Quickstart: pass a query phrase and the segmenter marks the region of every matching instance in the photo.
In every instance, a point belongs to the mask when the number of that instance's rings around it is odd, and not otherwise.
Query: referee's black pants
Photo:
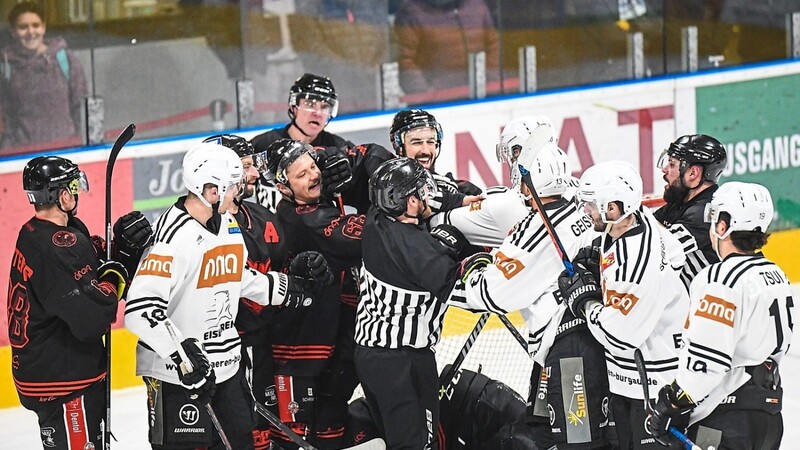
[[[357,374],[364,390],[370,413],[384,436],[389,450],[417,450],[426,449],[437,450],[439,413],[438,394],[438,377],[434,355],[431,349],[416,349],[407,347],[396,349],[374,348],[357,345],[355,351],[355,363]]]

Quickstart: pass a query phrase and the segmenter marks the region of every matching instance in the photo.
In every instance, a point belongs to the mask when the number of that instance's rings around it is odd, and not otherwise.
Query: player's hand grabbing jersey
[[[171,320],[177,329],[179,341],[192,337],[198,339],[205,347],[218,382],[225,381],[236,373],[241,356],[240,341],[234,322],[237,315],[240,297],[244,297],[263,305],[281,305],[285,301],[288,283],[286,275],[273,272],[261,274],[245,265],[248,256],[237,221],[228,213],[222,214],[219,229],[214,233],[191,217],[182,207],[183,197],[158,219],[155,228],[155,243],[144,255],[130,288],[126,308],[126,326],[140,338],[137,350],[137,375],[147,376],[178,384],[177,372],[170,357],[177,349],[165,325],[165,320]]]
[[[792,316],[794,303],[792,289],[784,272],[761,254],[751,255],[732,254],[721,262],[707,267],[696,276],[691,286],[691,313],[683,336],[684,346],[680,353],[680,362],[676,382],[700,405],[692,412],[691,423],[696,422],[707,416],[730,394],[750,379],[744,367],[760,365],[769,358],[779,364],[788,349],[792,336]]]
[[[587,322],[593,335],[605,347],[611,392],[631,399],[643,399],[642,390],[633,357],[634,349],[641,348],[651,382],[650,392],[654,394],[664,385],[672,382],[677,368],[681,334],[689,309],[688,295],[679,278],[679,272],[684,262],[682,247],[672,234],[657,222],[648,208],[634,213],[638,224],[609,245],[602,252],[601,269],[603,304],[595,303],[587,309]]]
[[[494,263],[472,273],[464,283],[458,282],[449,300],[449,304],[473,311],[488,311],[501,314],[521,309],[529,331],[529,352],[538,360],[544,358],[546,351],[539,354],[540,350],[549,348],[555,338],[557,329],[566,308],[557,297],[557,279],[563,269],[563,265],[538,213],[527,208],[517,199],[515,204],[523,206],[527,213],[513,229],[501,235],[506,236],[495,255]],[[562,199],[543,206],[569,256],[573,257],[581,247],[590,245],[596,234],[592,229],[591,220],[572,202]],[[499,225],[504,221],[510,223],[519,206],[513,206],[511,194],[519,195],[512,191],[501,195],[490,195],[484,203],[488,201],[500,220],[492,227],[497,235],[505,225]],[[495,208],[494,197],[504,200],[505,208]],[[470,240],[472,227],[468,227],[465,234]],[[484,235],[483,242],[490,243],[491,239]],[[478,223],[457,218],[459,222]]]

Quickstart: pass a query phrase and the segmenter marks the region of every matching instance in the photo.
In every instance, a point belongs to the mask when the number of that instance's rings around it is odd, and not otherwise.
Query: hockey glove
[[[313,251],[305,251],[297,255],[292,261],[289,268],[289,274],[298,277],[313,280],[317,287],[324,285],[328,285],[332,283],[334,279],[333,274],[329,268],[325,259],[319,252]]]
[[[216,389],[215,373],[209,362],[207,353],[197,339],[193,338],[188,338],[180,343],[187,357],[187,361],[183,361],[177,351],[172,354],[171,358],[175,363],[181,385],[186,389],[185,393],[189,399],[197,402],[202,405],[208,404],[213,397]]]
[[[470,276],[474,271],[479,270],[493,263],[493,257],[490,253],[484,252],[478,252],[462,260],[460,269],[459,270],[459,277],[462,283],[466,283]]]
[[[592,301],[601,302],[602,296],[600,289],[591,272],[581,266],[575,266],[575,273],[570,276],[564,270],[560,275],[558,279],[558,284],[560,292],[570,310],[576,317],[585,319],[585,309],[588,303]]]
[[[152,227],[146,217],[140,211],[131,211],[118,219],[114,225],[113,230],[115,243],[122,249],[142,249],[148,246],[153,235]]]
[[[469,244],[465,236],[454,226],[447,224],[441,224],[434,227],[430,232],[433,237],[445,247],[446,253],[457,261],[463,259],[461,256]]]
[[[646,431],[653,436],[662,445],[669,446],[669,442],[667,438],[669,434],[668,430],[670,426],[674,426],[681,431],[684,432],[689,423],[689,415],[696,405],[686,392],[679,387],[675,381],[670,384],[665,386],[659,391],[657,400],[652,410],[652,413],[645,422]]]
[[[290,308],[309,307],[313,302],[312,292],[314,289],[314,282],[307,279],[291,275],[287,276],[288,282],[285,302],[280,306]]]
[[[579,249],[572,261],[573,265],[580,265],[590,271],[596,280],[600,280],[600,267],[601,255],[599,247],[593,246],[588,246]]]
[[[97,256],[101,263],[105,261],[107,257],[107,250],[106,243],[104,238],[98,235],[91,235],[90,239]]]
[[[457,191],[468,196],[480,196],[483,192],[479,187],[467,180],[456,180],[451,172],[444,175],[454,181],[457,187]]]
[[[337,148],[330,147],[317,153],[322,177],[323,188],[327,194],[332,195],[341,192],[347,188],[352,178],[352,170],[349,160],[343,151]]]
[[[123,297],[127,286],[128,273],[124,265],[114,260],[110,260],[103,263],[99,266],[97,271],[98,275],[98,286],[106,292],[113,292],[119,302]]]

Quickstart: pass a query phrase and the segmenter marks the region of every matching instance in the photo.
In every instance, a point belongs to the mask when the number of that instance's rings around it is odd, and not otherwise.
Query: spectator
[[[13,7],[8,17],[13,43],[0,52],[0,112],[5,128],[0,147],[4,148],[55,141],[79,136],[81,129],[81,104],[87,93],[86,79],[80,63],[62,38],[45,39],[46,25],[42,10],[33,2],[22,2]]]
[[[499,80],[499,38],[489,11],[483,0],[407,0],[398,7],[395,22],[397,37],[401,85],[406,94],[426,92],[466,85],[468,81],[468,54],[482,51],[486,53],[487,81]]]
[[[292,38],[300,53],[305,71],[315,73],[323,73],[336,80],[339,93],[340,111],[347,112],[380,109],[379,100],[376,95],[363,95],[375,91],[381,64],[387,61],[389,52],[390,32],[387,0],[315,0],[299,2],[297,6],[298,16],[295,20],[298,26],[302,26],[302,33],[293,33]]]

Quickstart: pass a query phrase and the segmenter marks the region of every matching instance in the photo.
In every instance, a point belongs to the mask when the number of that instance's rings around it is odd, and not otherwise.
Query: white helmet
[[[509,163],[512,187],[518,187],[521,181],[522,175],[519,170],[520,165],[531,171],[536,156],[546,143],[555,144],[555,138],[552,124],[549,119],[543,116],[523,116],[508,123],[503,130],[500,143],[496,147],[496,154],[498,161]]]
[[[705,215],[705,220],[711,223],[712,232],[720,239],[724,239],[734,231],[766,231],[774,216],[774,209],[770,193],[764,186],[755,183],[733,182],[728,182],[721,185],[713,195],[712,200],[706,204]],[[721,212],[727,212],[730,216],[729,226],[725,234],[720,236],[715,233],[716,226]]]
[[[625,161],[610,161],[608,162],[600,163],[588,168],[582,175],[576,196],[579,201],[592,203],[596,205],[604,223],[616,224],[640,208],[643,190],[642,179],[634,167]],[[611,223],[607,218],[608,204],[617,201],[623,204],[622,215]]]
[[[213,206],[203,198],[203,188],[205,184],[212,184],[217,186],[220,198],[224,197],[227,190],[232,186],[240,183],[243,177],[243,168],[241,160],[233,149],[211,142],[194,144],[186,153],[183,160],[183,181],[188,191],[194,193],[206,206]]]
[[[537,193],[540,197],[559,196],[563,195],[566,191],[569,185],[571,174],[571,168],[567,155],[559,148],[555,144],[547,143],[536,156],[532,165],[529,169],[532,181]]]

